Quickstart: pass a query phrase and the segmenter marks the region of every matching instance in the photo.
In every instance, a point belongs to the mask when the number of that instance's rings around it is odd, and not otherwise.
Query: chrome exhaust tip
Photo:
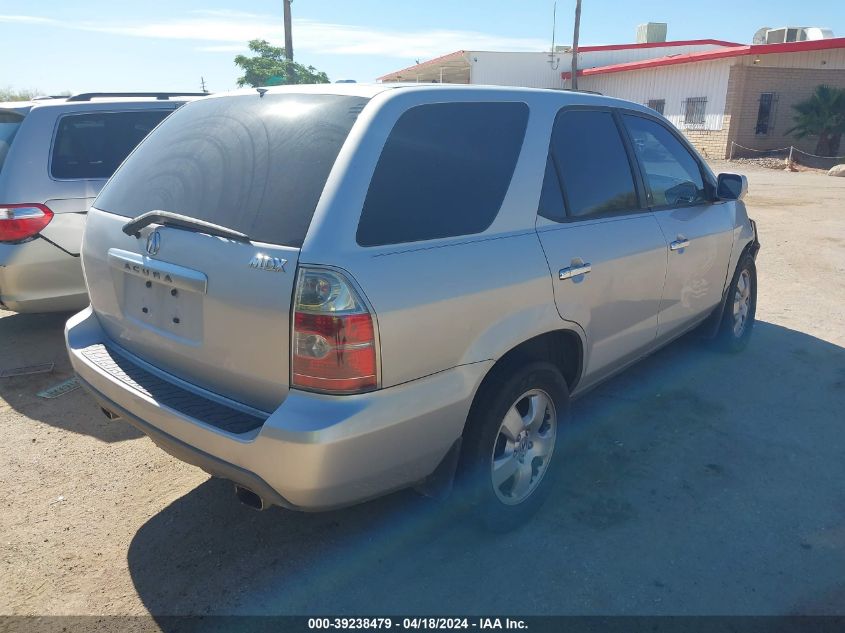
[[[252,491],[246,488],[236,484],[235,487],[235,492],[236,496],[241,503],[256,510],[265,510],[268,506],[260,496]]]
[[[101,406],[101,410],[104,415],[110,420],[116,420],[120,419],[121,416],[114,412]]]

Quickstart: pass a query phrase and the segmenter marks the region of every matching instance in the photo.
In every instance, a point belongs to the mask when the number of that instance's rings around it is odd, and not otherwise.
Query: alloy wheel
[[[496,495],[501,502],[507,505],[516,505],[524,501],[534,492],[548,469],[554,448],[557,429],[557,416],[553,401],[547,393],[537,388],[522,394],[508,410],[500,426],[491,458],[491,482]]]

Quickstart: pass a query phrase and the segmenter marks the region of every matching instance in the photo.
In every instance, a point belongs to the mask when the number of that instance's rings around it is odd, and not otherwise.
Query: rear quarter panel
[[[375,310],[379,329],[383,387],[388,387],[461,365],[498,358],[518,344],[541,333],[561,329],[573,329],[583,338],[579,327],[561,319],[554,305],[551,275],[534,227],[552,120],[559,104],[530,102],[530,94],[497,90],[495,96],[478,90],[442,89],[420,93],[412,89],[391,91],[375,97],[361,115],[333,169],[302,250],[300,263],[330,264],[348,271],[357,281]],[[525,140],[509,189],[495,222],[481,234],[366,248],[357,245],[355,238],[360,213],[375,165],[394,122],[411,106],[442,101],[483,101],[508,100],[529,102],[530,111]]]

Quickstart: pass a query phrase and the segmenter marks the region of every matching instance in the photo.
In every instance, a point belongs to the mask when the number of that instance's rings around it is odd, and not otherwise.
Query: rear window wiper
[[[135,217],[122,227],[124,233],[131,236],[140,237],[140,229],[153,223],[196,231],[211,235],[229,238],[235,240],[249,242],[250,238],[245,234],[223,226],[168,211],[154,210]]]

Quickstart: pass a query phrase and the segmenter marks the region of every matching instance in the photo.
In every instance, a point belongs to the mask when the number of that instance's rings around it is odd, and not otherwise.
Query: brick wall
[[[731,70],[731,83],[735,84],[736,92],[733,100],[728,99],[726,110],[730,115],[727,144],[733,141],[740,145],[755,149],[773,149],[793,145],[805,151],[814,152],[817,139],[809,138],[798,140],[784,133],[794,125],[792,105],[807,99],[819,84],[826,84],[845,89],[845,70],[746,66],[734,66]],[[760,95],[765,92],[773,92],[777,97],[771,131],[767,135],[755,134]]]
[[[732,114],[740,100],[742,92],[744,75],[740,72],[742,68],[734,66],[730,71],[727,88],[722,128],[718,130],[707,130],[685,129],[681,130],[692,144],[707,158],[721,159],[726,157],[729,151]]]
[[[726,117],[722,130],[706,130],[684,129],[681,130],[691,143],[705,158],[724,158],[728,141],[728,128],[729,122]]]

